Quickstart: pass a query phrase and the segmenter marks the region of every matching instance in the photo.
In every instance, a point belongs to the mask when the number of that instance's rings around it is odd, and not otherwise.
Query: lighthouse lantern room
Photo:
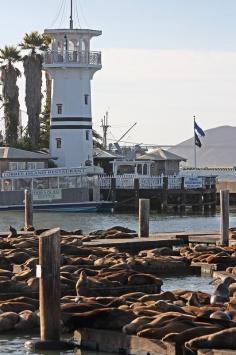
[[[50,150],[51,156],[57,159],[56,164],[60,167],[74,167],[84,165],[91,165],[93,161],[92,113],[91,106],[91,81],[95,72],[101,69],[101,52],[90,51],[90,42],[93,37],[101,35],[102,31],[85,29],[73,29],[73,23],[72,14],[71,12],[70,29],[46,29],[45,34],[51,38],[50,49],[46,52],[44,60],[44,68],[50,76],[52,83],[51,117],[50,138]]]

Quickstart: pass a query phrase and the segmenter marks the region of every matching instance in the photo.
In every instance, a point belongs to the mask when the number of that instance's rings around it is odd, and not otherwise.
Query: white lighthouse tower
[[[45,55],[44,68],[50,75],[52,82],[51,124],[50,131],[50,150],[51,156],[57,158],[56,163],[58,167],[74,167],[92,164],[93,158],[92,116],[91,103],[91,81],[95,72],[101,69],[101,53],[90,51],[90,42],[93,37],[101,35],[102,31],[85,29],[73,29],[72,0],[71,3],[70,29],[46,29],[44,33],[51,38],[50,48]]]

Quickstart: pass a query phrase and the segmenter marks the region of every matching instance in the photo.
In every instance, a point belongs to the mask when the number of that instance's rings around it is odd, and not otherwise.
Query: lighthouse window
[[[62,145],[62,141],[61,138],[56,138],[56,146],[59,150],[60,149]]]
[[[89,130],[86,130],[86,139],[88,142],[89,138]]]
[[[85,105],[88,105],[89,97],[88,93],[87,95],[86,93],[84,96]]]
[[[62,109],[63,105],[61,104],[57,104],[57,112],[58,114],[62,114]]]

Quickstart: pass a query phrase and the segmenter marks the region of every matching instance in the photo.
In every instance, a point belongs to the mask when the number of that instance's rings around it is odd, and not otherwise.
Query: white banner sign
[[[2,175],[3,178],[33,178],[41,177],[62,176],[75,176],[90,173],[90,169],[91,170],[93,171],[92,167],[80,167],[78,168],[61,168],[45,169],[29,170],[9,171],[4,172]]]
[[[203,186],[202,178],[196,177],[185,177],[184,180],[184,187],[187,189],[195,189],[202,188]]]
[[[33,190],[33,200],[36,201],[47,201],[58,200],[62,199],[62,191],[63,190],[55,188],[57,189],[43,189]]]

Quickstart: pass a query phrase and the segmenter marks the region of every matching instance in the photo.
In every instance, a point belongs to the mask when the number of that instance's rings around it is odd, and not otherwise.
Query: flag
[[[195,145],[199,147],[200,149],[202,145],[200,140],[196,132],[195,133]]]
[[[194,121],[194,130],[198,132],[197,133],[201,136],[204,137],[205,135],[204,131],[198,126],[195,120]]]

